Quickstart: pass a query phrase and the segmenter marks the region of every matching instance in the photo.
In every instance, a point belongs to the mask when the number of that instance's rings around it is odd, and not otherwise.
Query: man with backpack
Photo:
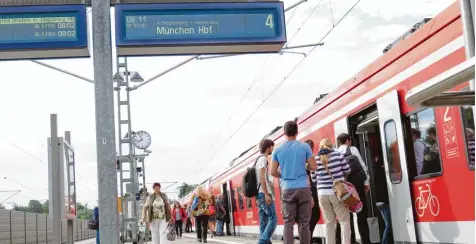
[[[351,136],[345,133],[341,133],[337,138],[338,148],[336,151],[340,152],[351,169],[351,173],[347,177],[347,181],[353,184],[358,194],[363,206],[364,206],[361,211],[357,213],[357,223],[362,244],[370,244],[369,228],[367,221],[368,215],[366,194],[370,188],[368,171],[367,167],[360,154],[358,149],[351,145]],[[350,220],[351,226],[351,243],[356,243],[355,230],[353,223],[353,217],[351,212]],[[339,240],[340,234],[339,224],[336,231],[336,239]]]
[[[277,226],[277,217],[274,202],[272,176],[269,174],[267,157],[272,153],[274,146],[274,142],[269,139],[263,139],[259,145],[260,154],[256,160],[253,168],[250,168],[245,176],[245,181],[247,181],[244,188],[244,193],[247,198],[255,197],[258,208],[259,216],[259,220],[260,236],[258,244],[269,244],[273,234]]]

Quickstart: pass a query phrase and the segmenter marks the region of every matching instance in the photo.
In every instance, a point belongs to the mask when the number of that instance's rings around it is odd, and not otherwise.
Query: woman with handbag
[[[160,183],[154,183],[153,186],[154,194],[149,195],[142,211],[143,221],[150,225],[152,241],[152,244],[167,244],[167,228],[169,224],[172,224],[173,220],[171,216],[171,208],[166,194],[160,191],[161,186]]]
[[[351,236],[349,208],[335,195],[333,187],[338,181],[345,181],[345,176],[349,174],[351,170],[349,166],[344,160],[343,155],[332,149],[333,146],[331,141],[327,138],[321,140],[319,147],[317,162],[317,170],[312,173],[313,181],[317,181],[318,198],[319,204],[322,209],[326,226],[326,244],[336,244],[335,235],[335,230],[336,218],[337,218],[342,229],[341,236],[342,244],[350,244]]]
[[[192,205],[192,213],[195,218],[195,222],[197,233],[197,238],[198,242],[202,242],[207,243],[207,237],[209,214],[208,200],[208,196],[206,192],[199,186],[193,200]]]

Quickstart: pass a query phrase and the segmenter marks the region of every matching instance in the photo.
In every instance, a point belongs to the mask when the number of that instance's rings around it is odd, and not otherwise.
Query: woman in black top
[[[317,184],[316,182],[312,182],[311,177],[311,173],[306,164],[306,170],[311,187],[311,191],[313,200],[314,201],[314,205],[312,209],[312,213],[309,225],[310,227],[311,238],[311,242],[312,244],[312,240],[313,232],[320,218],[320,211],[317,192]],[[306,140],[305,143],[306,143],[311,147],[311,151],[314,151],[314,142],[311,140]]]

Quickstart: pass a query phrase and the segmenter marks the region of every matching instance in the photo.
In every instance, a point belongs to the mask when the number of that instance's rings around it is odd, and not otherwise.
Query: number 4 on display
[[[269,28],[274,28],[274,24],[273,15],[268,15],[268,17],[267,17],[265,25],[271,27]]]

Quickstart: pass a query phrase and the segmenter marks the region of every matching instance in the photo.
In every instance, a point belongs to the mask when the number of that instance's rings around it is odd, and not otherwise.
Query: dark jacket
[[[100,208],[96,207],[94,209],[93,216],[94,214],[94,219],[98,221],[99,221],[99,209]]]
[[[373,165],[374,177],[374,183],[376,202],[390,203],[389,202],[388,191],[387,186],[385,170],[383,166],[384,165],[375,164]]]
[[[155,200],[156,198],[155,194],[150,194],[148,198],[147,197],[146,205],[143,207],[146,208],[147,213],[147,217],[150,223],[151,222],[152,222],[153,213],[153,209],[152,204]],[[171,220],[171,208],[168,199],[167,195],[164,193],[160,193],[160,197],[161,196],[163,201],[164,201],[165,206],[166,220],[167,222]]]

